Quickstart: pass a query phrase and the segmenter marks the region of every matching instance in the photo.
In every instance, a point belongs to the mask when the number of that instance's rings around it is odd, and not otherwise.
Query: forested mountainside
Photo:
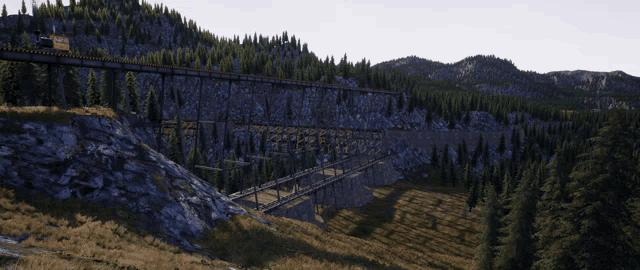
[[[183,17],[176,11],[160,4],[153,5],[135,0],[106,1],[102,0],[71,1],[66,8],[61,1],[42,3],[34,16],[19,14],[0,17],[0,46],[32,48],[35,41],[33,30],[40,29],[45,33],[52,33],[54,26],[57,32],[71,36],[71,47],[74,54],[98,57],[109,57],[147,63],[189,67],[316,82],[342,84],[352,81],[358,86],[402,92],[409,97],[410,112],[414,106],[424,108],[430,99],[436,106],[432,110],[445,117],[451,115],[460,120],[465,110],[471,109],[470,102],[475,102],[474,109],[488,111],[501,121],[508,112],[526,112],[542,120],[559,119],[560,111],[556,108],[531,104],[527,100],[499,95],[491,98],[484,94],[476,95],[444,80],[432,80],[420,75],[408,75],[398,70],[385,71],[372,65],[366,58],[356,62],[349,61],[346,54],[338,61],[327,56],[324,60],[311,51],[306,44],[284,31],[281,36],[266,37],[256,33],[251,36],[227,38],[218,36],[206,29],[199,27],[195,21]],[[5,82],[10,77],[18,78],[14,89],[29,89],[31,93],[16,95],[16,103],[37,104],[42,102],[46,84],[43,76],[34,76],[43,72],[43,66],[29,64],[4,62],[0,68],[6,71],[13,68],[14,72],[5,72]],[[89,70],[64,66],[63,83],[65,88],[67,104],[88,105]],[[99,86],[105,95],[110,80],[106,80],[109,75],[96,73]],[[403,99],[394,110],[398,110],[407,103]],[[137,85],[149,85],[145,81],[139,80]],[[12,100],[10,93],[5,96],[5,100]],[[53,78],[54,91],[57,86],[56,78]],[[115,85],[119,89],[125,86]],[[110,101],[101,101],[105,105]]]
[[[640,78],[629,75],[621,71],[605,72],[596,72],[580,70],[570,71],[559,71],[542,74],[531,71],[521,71],[509,60],[489,55],[475,55],[454,63],[446,64],[413,56],[384,62],[373,66],[387,71],[399,70],[409,75],[420,75],[432,80],[443,80],[462,87],[486,92],[540,99],[545,100],[550,104],[561,104],[566,109],[597,109],[599,104],[601,108],[621,107],[626,108],[640,107]]]
[[[82,55],[133,60],[148,63],[192,67],[230,72],[262,75],[271,77],[330,83],[335,83],[335,76],[360,78],[360,86],[394,91],[416,87],[408,76],[397,73],[392,76],[382,76],[382,71],[370,67],[370,61],[364,59],[355,63],[348,60],[346,54],[339,60],[327,56],[324,60],[308,49],[308,45],[285,31],[282,35],[269,37],[256,33],[244,36],[224,37],[217,36],[208,30],[200,28],[195,21],[183,17],[176,11],[160,4],[152,5],[143,1],[131,0],[110,1],[100,0],[91,0],[79,1],[71,0],[68,7],[63,6],[61,0],[54,3],[43,3],[34,17],[27,15],[8,15],[0,19],[0,45],[4,46],[23,47],[21,35],[26,34],[31,43],[36,42],[32,31],[38,28],[45,33],[52,33],[55,26],[58,34],[63,33],[72,37],[71,46],[75,53]]]

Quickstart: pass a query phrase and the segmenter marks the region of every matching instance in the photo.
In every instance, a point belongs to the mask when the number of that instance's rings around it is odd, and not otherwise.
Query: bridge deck
[[[297,178],[309,176],[313,173],[320,173],[325,176],[319,179],[308,186],[303,187],[295,186],[289,190],[280,189],[279,194],[280,200],[278,200],[278,192],[275,188],[275,181],[270,182],[255,190],[258,195],[258,210],[267,213],[272,211],[283,205],[288,204],[305,196],[311,195],[315,191],[325,188],[327,186],[340,181],[365,169],[390,156],[385,154],[384,156],[371,160],[367,160],[363,159],[359,160],[353,159],[348,161],[342,160],[331,163],[323,169],[319,167],[314,168],[301,173],[280,179],[278,179],[278,183],[283,186]],[[253,187],[239,192],[229,195],[232,200],[236,201],[243,205],[255,208],[255,197]],[[340,165],[345,165],[344,171],[340,168],[330,168],[333,167],[340,167]]]

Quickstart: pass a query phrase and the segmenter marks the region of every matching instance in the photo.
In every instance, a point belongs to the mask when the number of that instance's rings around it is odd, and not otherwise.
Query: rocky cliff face
[[[76,116],[68,123],[18,122],[0,118],[0,179],[3,184],[46,194],[57,199],[82,198],[109,206],[122,205],[139,217],[141,221],[138,226],[146,230],[160,232],[158,236],[169,243],[191,250],[199,248],[189,243],[189,238],[198,237],[204,230],[211,229],[217,219],[227,219],[232,215],[249,213],[218,192],[209,184],[150,148],[144,141],[151,143],[155,140],[150,130],[139,130],[134,133],[128,129],[129,120],[124,118],[117,120],[87,116]]]

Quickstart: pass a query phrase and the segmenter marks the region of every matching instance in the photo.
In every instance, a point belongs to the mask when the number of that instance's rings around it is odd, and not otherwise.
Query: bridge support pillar
[[[62,78],[62,74],[60,65],[57,65],[57,69],[59,84],[60,89],[61,93],[62,103],[63,109],[67,110],[66,98],[65,100],[65,95]]]
[[[177,88],[175,86],[175,76],[172,76],[172,81],[173,89],[174,101],[176,102],[177,112],[177,120],[178,130],[180,135],[179,139],[180,141],[180,145],[182,152],[182,156],[183,160],[181,165],[185,168],[187,168],[186,164],[187,154],[185,153],[185,149],[184,134],[182,128],[181,116],[180,114],[181,110],[180,106],[177,92],[178,92]]]
[[[51,64],[47,64],[47,69],[48,75],[47,73],[48,83],[48,106],[51,107],[53,106],[52,87],[52,73],[53,73]]]
[[[116,87],[115,86],[116,80],[116,76],[117,72],[114,70],[109,70],[111,82],[111,107],[114,112],[117,110],[117,97],[115,91]]]

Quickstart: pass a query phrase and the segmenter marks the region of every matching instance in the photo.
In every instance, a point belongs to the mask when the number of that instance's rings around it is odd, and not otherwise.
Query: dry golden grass
[[[342,209],[328,217],[327,233],[312,224],[290,219],[270,216],[248,209],[252,213],[273,222],[273,227],[266,226],[247,216],[235,216],[228,222],[221,222],[196,242],[204,248],[204,252],[226,260],[211,260],[201,254],[185,254],[133,226],[137,219],[121,208],[112,209],[86,202],[71,200],[61,202],[31,195],[30,203],[18,202],[27,195],[0,187],[0,235],[16,237],[23,233],[33,234],[23,244],[59,252],[29,257],[5,263],[14,263],[26,269],[65,268],[73,266],[83,269],[116,269],[120,267],[134,266],[140,269],[215,269],[227,266],[239,268],[262,269],[470,269],[473,263],[474,250],[477,244],[477,235],[481,227],[477,207],[473,213],[464,214],[465,193],[462,189],[432,188],[401,181],[391,186],[374,188],[375,201],[356,209]],[[35,241],[35,237],[43,237],[43,241]],[[56,225],[59,229],[44,225]]]
[[[353,209],[342,209],[328,217],[327,233],[308,223],[285,218],[277,218],[250,211],[269,220],[274,223],[275,232],[247,217],[235,217],[231,223],[222,224],[215,229],[207,233],[208,239],[199,243],[218,254],[244,266],[255,266],[266,269],[472,269],[474,251],[478,243],[477,236],[481,228],[478,206],[473,213],[465,213],[466,192],[461,188],[432,188],[400,181],[392,186],[374,188],[375,200],[361,208]]]
[[[18,260],[0,260],[0,267],[4,264],[15,264],[25,269],[67,269],[74,267],[81,269],[117,269],[121,267],[135,267],[139,269],[220,269],[233,264],[220,260],[212,260],[200,254],[190,254],[181,252],[178,248],[168,245],[152,236],[147,232],[135,228],[136,218],[121,208],[109,208],[84,201],[71,200],[63,201],[50,200],[43,196],[27,194],[0,186],[0,235],[16,237],[28,232],[32,236],[21,243],[26,247],[31,246],[56,252],[36,256],[24,257]],[[42,238],[41,242],[35,239]]]
[[[57,107],[35,106],[0,106],[0,118],[6,118],[10,120],[19,121],[60,122],[68,123],[73,116],[80,115],[105,116],[112,119],[118,116],[112,109],[103,107],[89,108],[86,107],[82,108],[71,108],[67,110],[64,110]]]
[[[463,188],[431,187],[426,187],[402,181],[391,186],[376,188],[374,194],[375,200],[361,208],[353,209],[342,209],[328,221],[327,227],[328,231],[356,237],[384,245],[395,253],[403,256],[403,260],[415,265],[424,266],[439,269],[470,269],[473,262],[475,248],[478,244],[477,235],[481,229],[479,208],[475,209],[474,213],[466,213],[465,209],[466,193]]]

